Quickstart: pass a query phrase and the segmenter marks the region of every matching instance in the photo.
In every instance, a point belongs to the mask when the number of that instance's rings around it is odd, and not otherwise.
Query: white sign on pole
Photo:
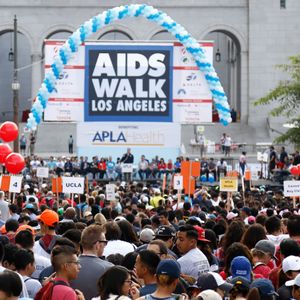
[[[115,200],[115,185],[113,184],[106,184],[106,200],[112,201],[110,200]]]
[[[287,197],[299,197],[300,195],[300,182],[299,180],[297,181],[284,181],[284,196]]]
[[[49,176],[49,168],[47,167],[37,167],[37,169],[36,174],[38,178],[48,178]]]
[[[128,164],[124,163],[123,165],[122,163],[122,173],[132,173],[133,171],[133,164]]]
[[[20,193],[21,189],[22,181],[23,177],[21,176],[11,176],[10,179],[9,192],[16,193]]]
[[[178,190],[182,190],[183,188],[183,176],[181,175],[175,175],[174,178],[173,185],[174,189]]]
[[[72,193],[83,194],[84,192],[84,177],[62,177],[62,192],[65,193]]]

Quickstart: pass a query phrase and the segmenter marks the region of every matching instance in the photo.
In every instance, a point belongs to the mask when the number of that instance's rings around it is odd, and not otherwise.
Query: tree
[[[275,108],[271,110],[270,114],[273,116],[285,116],[290,119],[289,122],[294,125],[274,141],[281,143],[288,141],[296,145],[296,146],[300,146],[300,116],[299,112],[300,102],[300,53],[299,55],[290,57],[289,60],[289,64],[278,65],[277,67],[281,70],[289,74],[290,79],[283,81],[279,82],[278,86],[273,89],[265,96],[261,98],[254,102],[254,106],[261,105],[266,105],[272,102],[276,102],[278,104]]]

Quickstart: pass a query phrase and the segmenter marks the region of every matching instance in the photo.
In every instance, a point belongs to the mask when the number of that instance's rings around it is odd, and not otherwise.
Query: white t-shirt
[[[50,259],[50,254],[47,253],[41,246],[39,242],[40,241],[35,241],[35,243],[32,250],[34,253],[34,255],[37,255],[42,256],[46,258]]]
[[[39,290],[40,290],[42,286],[40,282],[37,280],[27,276],[23,276],[23,279],[28,292],[29,297],[33,299],[35,298],[35,296]]]
[[[110,254],[114,254],[118,253],[124,256],[129,253],[135,251],[136,247],[132,244],[128,242],[120,240],[111,240],[113,241],[108,241],[108,243],[106,247],[105,246],[103,255],[106,257],[110,255]]]
[[[197,279],[201,273],[207,272],[210,270],[210,266],[208,261],[205,255],[198,248],[194,248],[177,260],[181,267],[181,272],[186,275],[191,276]]]
[[[281,234],[277,236],[273,235],[267,235],[268,240],[272,241],[276,247],[280,245],[281,242],[285,239],[289,238],[289,235],[287,234]]]
[[[34,272],[31,276],[33,279],[39,279],[40,273],[46,268],[52,265],[50,259],[35,253],[34,252],[34,257],[36,266],[36,270]]]

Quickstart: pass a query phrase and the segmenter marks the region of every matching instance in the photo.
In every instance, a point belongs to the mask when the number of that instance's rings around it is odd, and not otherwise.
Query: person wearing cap
[[[285,275],[288,281],[293,280],[297,277],[296,276],[300,273],[300,257],[298,256],[291,255],[282,260],[282,271]],[[285,284],[284,284],[278,289],[279,299],[279,300],[284,299],[288,299],[292,298],[292,286],[289,286]]]
[[[292,287],[292,296],[294,300],[300,300],[300,274],[298,274],[294,279],[286,282],[285,285],[289,287]]]
[[[222,300],[222,297],[216,292],[212,290],[206,290],[204,291],[203,291],[197,295],[196,299],[199,300]]]
[[[205,236],[205,230],[201,227],[196,225],[196,226],[193,227],[197,230],[198,233],[198,237],[197,246],[199,250],[203,252],[206,257],[207,258],[210,265],[210,271],[216,271],[216,273],[219,269],[219,263],[217,259],[212,252],[212,250],[209,244],[210,242],[210,240],[206,239]]]
[[[250,299],[272,300],[278,299],[277,298],[278,294],[277,294],[271,281],[267,279],[263,278],[261,278],[253,281],[250,286],[250,291],[248,297]],[[254,295],[258,296],[258,298],[257,299]],[[285,300],[289,300],[286,297]]]
[[[230,279],[234,279],[236,277],[244,277],[247,281],[251,282],[252,280],[252,267],[250,262],[249,259],[244,256],[236,256],[231,262],[230,268],[230,272],[232,276]]]
[[[180,296],[173,294],[179,281],[181,270],[180,266],[175,260],[167,259],[160,261],[157,267],[156,272],[157,289],[154,293],[146,295],[146,296],[138,298],[138,300],[153,300],[162,299],[166,300],[179,299],[187,299],[184,294]]]
[[[150,228],[145,228],[143,229],[142,229],[139,235],[139,239],[143,244],[147,244],[152,241],[155,237],[155,235],[154,231]]]
[[[198,278],[201,273],[209,271],[210,266],[208,261],[206,257],[201,250],[197,247],[198,237],[198,232],[193,226],[189,225],[185,225],[180,227],[177,233],[177,239],[176,243],[178,251],[183,255],[177,260],[181,267],[182,273],[186,275],[191,277]]]
[[[268,279],[271,271],[270,267],[268,265],[272,258],[276,260],[275,255],[276,249],[274,243],[268,240],[260,240],[260,241],[256,243],[255,247],[252,249],[253,261],[254,265],[253,269],[253,273],[262,275],[264,279],[265,278]]]
[[[230,280],[230,282],[233,286],[229,293],[230,295],[230,300],[246,300],[246,298],[249,292],[250,287],[250,283],[245,277],[239,276]]]
[[[56,227],[59,221],[59,218],[57,213],[52,210],[48,209],[47,209],[43,211],[41,215],[37,217],[38,220],[40,224],[41,229],[41,233],[43,234],[42,238],[35,242],[35,244],[33,248],[33,253],[41,255],[50,258],[50,254],[53,247],[58,236],[56,235],[55,230]]]
[[[156,208],[163,205],[165,200],[161,195],[161,192],[159,188],[155,188],[153,191],[154,195],[150,200],[150,205],[151,205],[155,208]]]
[[[212,272],[208,272],[206,273],[202,273],[198,278],[195,285],[191,286],[195,288],[194,292],[197,292],[197,294],[203,291],[208,290],[213,290],[219,294],[222,298],[233,288],[232,284],[225,281],[218,273]]]
[[[93,215],[91,211],[85,211],[83,215],[84,218],[87,222],[89,225],[93,220]]]
[[[159,226],[157,230],[155,235],[155,239],[159,239],[164,241],[169,249],[172,249],[174,245],[174,239],[176,235],[176,231],[175,231],[174,227],[163,225],[164,226]]]
[[[160,258],[157,254],[152,251],[148,250],[142,250],[138,255],[136,259],[135,266],[136,274],[138,278],[138,279],[142,279],[144,284],[139,290],[140,294],[140,296],[142,296],[153,293],[157,288],[157,284],[156,275],[155,277],[157,267],[160,262]]]

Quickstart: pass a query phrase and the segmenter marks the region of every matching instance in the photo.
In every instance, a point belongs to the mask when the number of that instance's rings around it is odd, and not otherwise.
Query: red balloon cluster
[[[21,172],[24,168],[25,166],[25,162],[24,158],[21,154],[17,153],[13,153],[11,147],[7,144],[0,144],[0,163],[5,165],[7,171],[13,174],[17,174]],[[19,133],[17,125],[15,123],[7,121],[0,125],[0,139],[4,142],[11,142],[18,138],[18,133]]]
[[[298,166],[292,166],[290,169],[290,173],[295,176],[300,175],[300,164],[296,165]]]

